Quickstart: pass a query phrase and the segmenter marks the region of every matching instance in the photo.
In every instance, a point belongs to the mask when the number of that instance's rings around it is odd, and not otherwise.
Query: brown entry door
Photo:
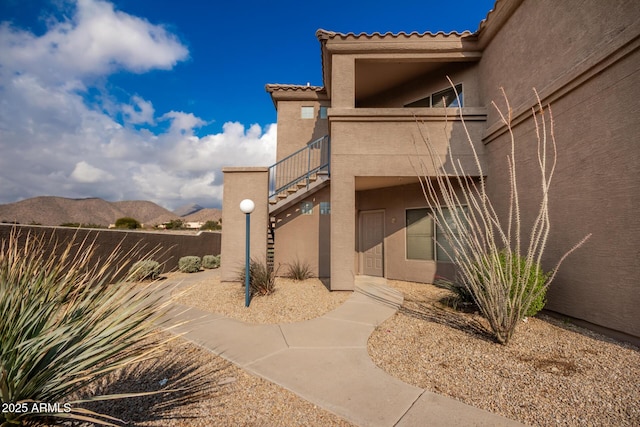
[[[361,212],[360,219],[360,248],[362,263],[362,274],[373,276],[384,277],[384,272],[383,268],[384,262],[383,252],[384,250],[384,212],[380,211],[374,211],[372,212]]]

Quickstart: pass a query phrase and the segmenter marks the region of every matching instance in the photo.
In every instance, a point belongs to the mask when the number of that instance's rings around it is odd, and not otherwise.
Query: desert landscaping
[[[584,426],[632,426],[640,424],[640,353],[637,348],[542,314],[530,319],[520,325],[512,342],[505,346],[493,342],[481,328],[482,320],[476,314],[459,312],[443,305],[440,300],[448,296],[448,291],[429,285],[389,280],[390,285],[404,293],[405,303],[397,314],[379,326],[369,339],[369,353],[373,361],[382,369],[403,381],[530,425]],[[314,307],[313,315],[318,316],[336,307],[350,296],[350,292],[328,292],[316,278],[297,283],[289,279],[278,279],[276,292],[270,296],[254,298],[250,311],[243,307],[243,289],[240,283],[221,283],[215,278],[195,285],[177,302],[252,323],[282,323],[302,321],[310,318],[310,307]],[[275,418],[277,425],[300,425],[312,420],[323,419],[322,425],[349,425],[287,391],[267,382],[253,378],[254,386],[249,393],[282,393],[287,396],[288,414],[298,414],[299,419]],[[221,393],[225,399],[233,399],[234,394],[239,393],[237,402],[228,404],[228,419],[245,425],[247,415],[237,410],[247,398],[235,382],[233,386],[225,385],[235,393]],[[224,363],[215,356],[185,343],[175,344],[189,349],[198,360],[208,363]],[[214,403],[213,395],[190,409],[203,414],[202,407]],[[213,414],[218,415],[224,408],[217,406]],[[188,406],[179,411],[187,415]],[[242,378],[252,378],[247,373]]]

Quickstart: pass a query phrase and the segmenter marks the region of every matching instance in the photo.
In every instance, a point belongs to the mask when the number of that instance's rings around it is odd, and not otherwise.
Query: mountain
[[[223,212],[219,209],[211,208],[203,208],[188,215],[182,217],[182,219],[188,222],[205,222],[210,220],[215,221],[220,221]]]
[[[132,217],[146,225],[156,225],[155,218],[177,219],[176,215],[164,208],[152,202],[146,201],[131,201],[109,202],[99,198],[73,199],[51,196],[41,196],[12,203],[0,205],[0,222],[17,222],[23,224],[60,225],[64,223],[73,223],[96,224],[106,226],[114,224],[117,219],[123,217]]]
[[[197,212],[205,208],[195,203],[191,204],[185,205],[178,208],[173,211],[173,213],[179,217],[185,217],[189,215]]]

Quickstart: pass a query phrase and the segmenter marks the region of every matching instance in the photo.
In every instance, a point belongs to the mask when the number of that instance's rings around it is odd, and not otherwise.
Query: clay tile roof
[[[479,34],[483,31],[486,31],[486,27],[489,25],[492,25],[492,21],[499,19],[500,11],[497,12],[498,9],[508,9],[510,6],[513,9],[517,8],[522,1],[523,0],[515,0],[510,2],[505,0],[495,0],[493,8],[489,10],[485,18],[480,22],[475,34]]]
[[[404,31],[396,33],[389,32],[383,33],[378,32],[370,33],[364,33],[364,32],[357,34],[352,32],[346,33],[342,33],[318,29],[315,36],[320,40],[326,40],[338,38],[343,40],[350,39],[392,39],[406,38],[445,37],[460,37],[472,35],[473,33],[469,31],[459,32],[454,31],[447,33],[440,31],[435,33],[429,32],[420,33],[416,31],[409,33],[404,32]]]
[[[493,8],[489,11],[484,19],[480,23],[477,30],[473,32],[469,31],[458,32],[454,31],[447,33],[440,31],[435,33],[427,31],[420,33],[416,31],[408,33],[403,31],[396,33],[388,32],[384,33],[376,32],[368,34],[363,32],[357,34],[352,32],[344,33],[329,31],[322,29],[317,30],[316,37],[320,40],[326,40],[338,38],[343,40],[350,39],[354,40],[359,39],[397,39],[401,38],[452,37],[461,37],[473,35],[477,35],[487,27],[488,22],[492,21],[496,13],[496,9],[500,7],[505,7],[505,3],[512,3],[516,6],[523,0],[517,0],[510,2],[503,0],[495,0]]]
[[[266,84],[265,88],[267,92],[271,93],[275,91],[305,91],[320,92],[324,90],[323,86],[302,85],[286,84]]]

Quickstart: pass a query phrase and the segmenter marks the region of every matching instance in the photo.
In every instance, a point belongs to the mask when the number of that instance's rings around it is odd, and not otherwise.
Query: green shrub
[[[306,262],[302,262],[297,258],[293,263],[287,264],[288,270],[286,276],[287,277],[294,280],[299,281],[305,280],[311,278],[313,275],[310,265]]]
[[[140,222],[133,218],[129,217],[123,217],[118,219],[117,219],[115,223],[115,227],[121,229],[134,229],[141,228],[141,226]]]
[[[456,283],[449,283],[446,287],[454,292],[462,303],[467,304],[471,303],[475,304],[474,292],[479,292],[492,286],[493,281],[503,282],[503,286],[510,288],[509,296],[510,300],[516,298],[521,301],[530,302],[527,309],[523,313],[523,317],[529,317],[533,316],[543,309],[546,303],[547,280],[551,277],[549,273],[545,273],[539,265],[532,263],[528,266],[526,259],[506,251],[500,251],[497,256],[484,256],[483,268],[479,262],[474,264],[477,285],[473,288]],[[508,257],[511,261],[507,261]]]
[[[180,219],[173,219],[163,225],[165,225],[165,229],[170,230],[168,229],[173,229],[177,230],[185,228],[184,227],[184,221]]]
[[[151,260],[142,260],[133,264],[128,273],[127,280],[136,281],[140,281],[148,279],[154,280],[159,277],[161,268],[159,263],[155,261]]]
[[[191,273],[199,272],[201,268],[202,262],[200,257],[196,256],[186,256],[180,258],[178,265],[180,272]]]
[[[151,285],[134,287],[108,284],[121,272],[114,266],[123,265],[120,253],[114,252],[100,265],[96,265],[93,245],[84,241],[72,241],[51,251],[49,240],[37,238],[30,234],[22,237],[15,229],[7,240],[0,241],[0,355],[0,403],[28,403],[17,410],[0,412],[0,425],[24,425],[33,421],[43,421],[43,414],[33,410],[33,404],[69,403],[69,413],[49,413],[46,417],[82,420],[104,425],[119,419],[81,407],[87,402],[136,396],[141,394],[115,394],[104,396],[87,391],[111,373],[139,362],[160,357],[163,349],[158,327],[165,324],[161,319],[166,317],[170,299],[157,297]]]
[[[252,296],[259,295],[259,296],[268,295],[275,291],[275,282],[277,271],[271,266],[264,262],[252,259],[250,263],[250,276],[249,280],[250,286],[250,292]],[[238,279],[244,286],[245,282],[245,269],[243,268],[238,274]]]
[[[510,297],[514,299],[519,291],[519,283],[526,283],[523,296],[524,300],[531,300],[529,307],[525,312],[525,317],[529,317],[534,316],[543,309],[546,303],[546,298],[547,282],[550,277],[550,273],[545,273],[539,264],[534,264],[527,266],[525,257],[515,257],[511,259],[512,265],[511,272],[512,276]],[[500,262],[507,274],[507,261],[505,252],[500,252]]]
[[[202,259],[202,267],[206,269],[215,269],[220,267],[220,255],[215,256],[213,255],[205,255]]]
[[[211,231],[221,230],[222,227],[218,221],[217,221],[210,220],[205,222],[200,228],[200,230],[213,230]]]

